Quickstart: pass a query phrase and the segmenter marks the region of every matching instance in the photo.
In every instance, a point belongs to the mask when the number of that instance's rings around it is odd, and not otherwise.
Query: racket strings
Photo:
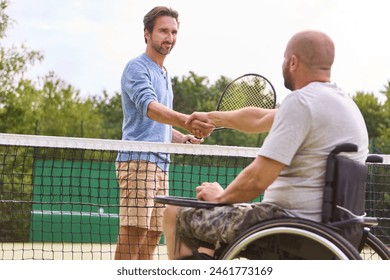
[[[258,107],[272,109],[275,105],[275,94],[272,86],[266,80],[261,77],[257,76],[246,76],[239,79],[232,83],[226,88],[217,108],[218,111],[228,111],[235,110],[246,107]]]

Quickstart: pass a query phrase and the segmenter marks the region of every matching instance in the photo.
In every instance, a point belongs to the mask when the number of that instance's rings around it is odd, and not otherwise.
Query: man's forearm
[[[148,107],[148,117],[153,120],[162,123],[182,128],[187,129],[185,124],[188,117],[188,115],[180,113],[170,109],[167,107],[157,102],[151,102]]]
[[[192,130],[194,130],[193,126],[187,120],[189,119],[189,115],[184,114],[173,110],[155,101],[149,104],[148,109],[148,117],[153,120],[162,123],[170,125],[175,127],[179,127],[184,129],[191,133]],[[213,125],[206,123],[201,123],[200,127],[196,128],[200,130],[199,133],[195,134],[197,137],[202,138],[207,137],[212,131],[214,127]]]
[[[266,190],[268,186],[274,182],[284,167],[284,164],[261,156],[259,156],[238,175],[218,198],[216,202],[225,203],[234,203],[247,202],[256,198]]]
[[[247,133],[257,133],[268,132],[271,128],[273,122],[276,109],[264,109],[252,107],[248,107],[239,110],[222,112],[214,111],[207,114],[212,123],[217,127],[223,127],[232,129]]]

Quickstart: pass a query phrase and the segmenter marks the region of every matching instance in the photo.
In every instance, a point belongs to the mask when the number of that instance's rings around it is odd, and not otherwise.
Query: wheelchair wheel
[[[318,223],[304,219],[294,218],[282,218],[262,222],[246,231],[227,247],[218,258],[223,260],[240,259],[275,260],[287,260],[291,259],[296,260],[331,260],[335,259],[354,260],[362,259],[358,251],[347,241],[340,235],[330,228]]]
[[[361,252],[361,255],[364,260],[390,260],[390,253],[389,249],[382,241],[372,234],[370,233],[369,232],[366,240],[365,245]]]

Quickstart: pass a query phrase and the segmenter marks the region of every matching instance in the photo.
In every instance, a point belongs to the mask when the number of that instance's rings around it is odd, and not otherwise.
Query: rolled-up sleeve
[[[144,116],[147,116],[148,105],[153,101],[157,101],[157,96],[151,82],[151,74],[148,70],[146,66],[141,64],[136,63],[132,63],[127,65],[125,69],[125,73],[122,77],[121,86],[122,84],[122,93],[127,95],[129,99],[133,102],[136,109],[139,112]]]

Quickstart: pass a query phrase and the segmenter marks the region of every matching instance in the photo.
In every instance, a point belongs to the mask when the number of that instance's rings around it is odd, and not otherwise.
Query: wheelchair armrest
[[[366,160],[367,163],[383,163],[383,157],[378,155],[372,154],[368,155],[368,156]]]
[[[156,196],[154,200],[158,203],[172,205],[184,207],[201,208],[213,208],[213,207],[229,205],[229,204],[218,203],[214,202],[204,201],[197,200],[196,198],[181,197],[175,196]]]
[[[337,145],[331,152],[331,154],[338,154],[342,152],[357,152],[358,150],[358,146],[356,144],[350,143],[345,143],[343,144]]]

